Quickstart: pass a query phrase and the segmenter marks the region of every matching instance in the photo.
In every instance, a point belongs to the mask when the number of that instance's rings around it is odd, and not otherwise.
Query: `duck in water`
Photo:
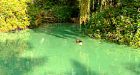
[[[82,45],[83,44],[82,40],[76,39],[76,43],[80,45]]]

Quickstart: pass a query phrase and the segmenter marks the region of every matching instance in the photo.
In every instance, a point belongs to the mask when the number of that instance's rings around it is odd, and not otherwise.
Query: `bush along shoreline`
[[[98,10],[94,12],[92,12],[90,19],[84,26],[83,24],[83,29],[84,33],[90,35],[90,37],[98,38],[99,39],[103,39],[120,44],[124,44],[137,48],[139,47],[140,49],[140,13],[139,9],[140,5],[139,6],[140,2],[138,2],[140,1],[136,2],[135,1],[130,3],[125,3],[120,6],[116,7],[110,7],[106,9],[102,10]]]
[[[34,28],[38,27],[44,23],[61,23],[70,22],[70,20],[73,22],[75,22],[74,19],[71,20],[71,18],[76,18],[79,17],[79,12],[78,1],[74,0],[70,1],[64,0],[60,1],[48,0],[13,0],[1,0],[0,3],[0,32],[18,31],[23,30],[29,28]]]
[[[0,3],[0,32],[7,32],[15,30],[20,30],[25,29],[29,26],[30,22],[29,19],[29,15],[25,12],[27,12],[27,3],[26,5],[27,0],[1,0]]]

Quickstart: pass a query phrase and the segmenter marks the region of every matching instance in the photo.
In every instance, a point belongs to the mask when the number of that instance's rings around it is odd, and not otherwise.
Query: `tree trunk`
[[[80,24],[85,24],[88,20],[90,16],[90,0],[80,0]]]
[[[115,7],[120,6],[120,0],[101,0],[101,6],[100,10],[107,9],[110,7]]]

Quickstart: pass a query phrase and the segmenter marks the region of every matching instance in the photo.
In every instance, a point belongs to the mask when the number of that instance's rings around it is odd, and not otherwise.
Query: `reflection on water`
[[[75,26],[68,24],[69,25],[61,24],[55,24],[54,26],[52,25],[43,26],[37,29],[27,31],[23,32],[11,33],[0,33],[0,75],[139,75],[140,71],[139,64],[140,56],[139,51],[138,49],[134,49],[123,45],[119,45],[99,40],[92,39],[87,37],[84,37],[78,30],[73,28],[77,27],[79,26]],[[83,41],[83,45],[81,46],[77,45],[74,41],[78,38]]]
[[[42,57],[35,58],[27,57],[25,58],[20,56],[27,50],[29,50],[30,47],[31,49],[29,42],[28,44],[29,33],[15,34],[17,33],[12,34],[14,33],[2,33],[1,36],[2,34],[0,41],[0,75],[24,75],[24,73],[28,73],[27,72],[32,70],[34,66],[40,65],[44,63],[43,62],[46,60]],[[5,38],[2,38],[3,37]]]
[[[98,74],[97,73],[93,71],[92,72],[90,68],[83,64],[75,60],[70,61],[72,62],[73,70],[74,71],[73,74],[70,75],[100,75]]]
[[[133,75],[140,75],[140,62],[135,62],[137,63],[127,63],[125,64],[126,68],[127,69],[132,72],[135,74]]]

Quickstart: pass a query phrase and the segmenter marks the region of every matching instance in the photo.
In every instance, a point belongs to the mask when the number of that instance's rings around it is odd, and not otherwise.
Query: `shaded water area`
[[[79,33],[78,26],[70,24],[53,24],[49,25],[45,25],[40,27],[36,29],[12,33],[0,33],[0,75],[140,75],[140,53],[139,49],[134,49],[130,47],[128,47],[124,45],[119,45],[112,43],[107,42],[100,40],[92,39]],[[81,46],[75,43],[76,38],[83,40],[83,45]]]

